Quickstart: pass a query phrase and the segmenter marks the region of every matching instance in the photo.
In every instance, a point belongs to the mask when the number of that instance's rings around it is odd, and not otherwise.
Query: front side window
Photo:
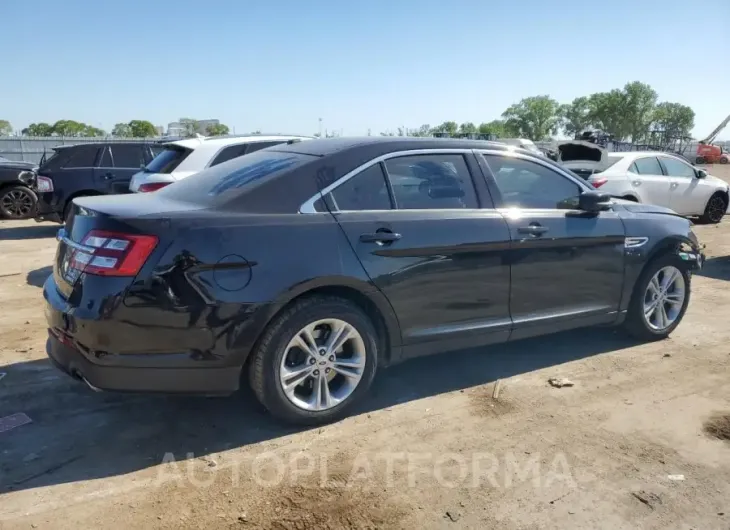
[[[357,174],[343,183],[330,193],[334,207],[339,211],[391,210],[391,201],[381,164],[375,164]]]
[[[693,178],[696,176],[694,168],[676,159],[667,157],[661,157],[661,161],[667,171],[667,175],[672,177]]]
[[[94,167],[96,160],[99,147],[97,146],[80,146],[73,150],[63,167],[66,168],[87,168]]]
[[[543,209],[577,209],[579,196],[582,190],[575,182],[555,171],[538,163],[519,158],[499,155],[484,155],[488,165],[494,177],[502,198],[503,207]]]
[[[397,209],[478,209],[478,201],[470,173],[463,156],[459,154],[423,154],[387,159],[385,163]]]
[[[663,173],[658,161],[656,157],[646,157],[635,160],[632,170],[634,172],[641,175],[656,175],[660,176],[664,174]]]

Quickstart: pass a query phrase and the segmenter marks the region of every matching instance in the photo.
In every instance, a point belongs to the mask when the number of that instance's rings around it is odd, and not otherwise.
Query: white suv
[[[174,182],[231,159],[265,148],[295,140],[308,140],[312,137],[275,135],[248,135],[246,136],[202,137],[180,140],[162,144],[162,149],[157,156],[140,171],[132,177],[129,187],[130,192],[152,192]]]

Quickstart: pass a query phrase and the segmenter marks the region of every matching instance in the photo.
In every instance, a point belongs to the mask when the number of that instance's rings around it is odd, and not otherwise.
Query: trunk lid
[[[557,161],[565,167],[582,178],[587,179],[594,174],[605,170],[612,165],[607,150],[593,143],[586,141],[576,140],[574,141],[564,142],[558,145],[558,156]]]

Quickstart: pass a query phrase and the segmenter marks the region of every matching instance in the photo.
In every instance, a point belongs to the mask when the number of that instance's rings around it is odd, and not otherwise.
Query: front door
[[[671,195],[671,179],[666,176],[656,156],[644,156],[636,159],[630,167],[628,178],[629,176],[632,186],[644,203],[666,207],[670,207]]]
[[[508,224],[512,241],[510,254],[511,270],[510,312],[514,324],[513,339],[597,323],[609,322],[618,317],[624,274],[624,230],[622,220],[612,211],[590,214],[576,210],[579,193],[586,188],[550,164],[527,156],[486,152],[484,156],[488,179],[495,189],[494,195]]]
[[[493,209],[482,209],[472,179],[472,172],[479,170],[471,153],[437,153],[393,157],[364,169],[330,193],[336,217],[369,277],[390,301],[400,323],[405,356],[423,355],[445,349],[456,349],[507,340],[510,332],[509,301],[509,266],[506,260],[506,251],[509,246],[509,230],[502,216]]]
[[[660,156],[659,159],[670,182],[671,193],[669,207],[681,215],[697,215],[702,214],[710,195],[713,190],[705,190],[701,180],[697,178],[694,167],[676,158],[667,156]]]

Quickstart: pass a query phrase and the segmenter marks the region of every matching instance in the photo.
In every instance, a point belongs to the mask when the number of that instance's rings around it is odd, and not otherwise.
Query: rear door
[[[129,185],[133,175],[146,165],[145,151],[147,147],[143,144],[119,143],[107,145],[104,149],[99,165],[95,170],[95,179],[100,191],[107,194],[129,193]]]
[[[98,144],[82,145],[67,147],[59,150],[57,155],[58,161],[53,160],[57,157],[52,158],[40,174],[48,176],[53,180],[54,191],[50,193],[51,197],[44,197],[45,202],[49,203],[53,210],[62,213],[69,198],[79,192],[85,192],[90,190],[99,191],[94,180],[94,168],[99,158],[100,148]]]
[[[638,193],[643,203],[653,204],[670,208],[671,179],[666,176],[656,156],[644,156],[636,159],[629,167],[629,177],[632,187]]]
[[[670,182],[670,203],[666,205],[681,215],[697,215],[702,214],[709,198],[714,189],[703,185],[702,180],[697,178],[694,167],[676,158],[667,156],[659,156],[659,161]]]
[[[362,166],[330,187],[328,199],[342,228],[370,278],[389,300],[400,322],[405,356],[420,355],[444,349],[444,339],[452,349],[507,340],[511,325],[508,308],[509,296],[509,266],[504,256],[510,240],[508,227],[501,215],[494,209],[472,152],[467,150],[428,150],[390,154]],[[481,183],[472,179],[476,171]]]
[[[616,318],[622,292],[624,268],[624,226],[618,215],[612,211],[590,214],[577,210],[578,198],[581,192],[589,189],[586,185],[541,157],[494,151],[483,151],[482,162],[497,205],[508,223],[512,242],[510,251],[511,277],[510,309],[514,327],[512,338],[519,338],[596,323],[606,322]]]

